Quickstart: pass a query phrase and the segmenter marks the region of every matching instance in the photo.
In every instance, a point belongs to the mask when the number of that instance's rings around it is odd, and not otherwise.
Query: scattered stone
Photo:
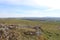
[[[26,35],[36,35],[36,32],[30,31],[28,31],[23,33]]]

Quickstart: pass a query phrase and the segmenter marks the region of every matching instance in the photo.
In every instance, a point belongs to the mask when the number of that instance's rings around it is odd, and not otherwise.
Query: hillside
[[[30,21],[30,20],[22,20],[22,19],[0,19],[0,24],[2,24],[2,26],[0,25],[0,34],[1,34],[2,31],[2,35],[0,35],[0,38],[1,40],[6,40],[5,35],[4,33],[5,31],[2,29],[1,28],[4,28],[5,29],[5,28],[8,28],[7,32],[8,32],[9,39],[8,40],[60,40],[60,22],[50,22],[49,21],[47,22],[47,21],[43,22],[42,21]],[[35,34],[36,33],[36,29],[33,29],[34,27],[36,27],[36,24],[38,27],[41,27],[41,29],[40,29],[41,30],[41,35],[40,36],[38,36]],[[13,25],[11,29],[10,26]],[[32,34],[30,34],[32,31],[33,35]],[[17,26],[15,27],[15,26]],[[16,28],[16,27],[18,27]],[[4,26],[3,26],[4,25]],[[10,28],[10,29],[9,29]],[[41,29],[42,29],[42,30]],[[9,36],[10,35],[10,36]]]

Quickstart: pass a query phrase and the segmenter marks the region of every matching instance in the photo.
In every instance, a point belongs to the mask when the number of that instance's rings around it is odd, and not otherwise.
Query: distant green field
[[[45,22],[41,22],[41,21],[18,20],[18,19],[10,19],[10,20],[9,19],[5,19],[5,20],[0,20],[0,23],[3,23],[8,25],[8,24],[19,24],[19,25],[28,25],[33,27],[33,26],[39,25],[45,31],[43,32],[43,36],[48,39],[47,40],[60,40],[60,22],[49,22],[49,21],[47,22],[46,20]],[[37,39],[35,39],[36,38],[36,36],[27,36],[27,35],[24,35],[22,36],[22,35],[20,35],[21,39],[18,40],[28,40],[29,39],[29,40],[37,40]],[[21,32],[23,32],[23,30],[26,30],[26,29],[24,29],[22,30],[22,29],[20,30],[20,29],[16,29],[16,32],[17,32],[21,34]],[[20,33],[19,31],[21,31]],[[25,36],[25,37],[24,37]],[[23,38],[24,37],[24,38]]]

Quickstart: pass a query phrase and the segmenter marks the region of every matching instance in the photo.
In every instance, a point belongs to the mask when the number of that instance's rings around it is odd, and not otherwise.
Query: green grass
[[[31,25],[33,27],[37,25],[41,26],[41,27],[44,31],[43,33],[42,31],[44,38],[47,38],[47,40],[60,40],[60,32],[59,25],[60,27],[60,22],[49,22],[45,21],[47,22],[34,21],[22,20],[16,20],[18,19],[14,20],[16,19],[13,19],[9,20],[0,20],[0,23],[4,23],[8,25],[9,24],[13,24],[26,25]],[[19,34],[19,35],[18,39],[21,40],[36,40],[37,36],[33,36],[25,35],[23,34],[24,30],[29,30],[27,29],[15,29],[17,30],[13,30]]]

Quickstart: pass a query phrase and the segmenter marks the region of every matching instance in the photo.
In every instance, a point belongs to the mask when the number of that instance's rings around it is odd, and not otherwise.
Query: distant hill
[[[17,20],[21,19],[20,20],[22,19],[25,20],[36,21],[60,21],[60,17],[19,17],[17,18],[0,18],[1,21],[1,19],[4,20],[9,20],[13,19]]]
[[[25,18],[20,18],[26,20],[37,21],[60,21],[60,18],[58,17],[23,17]]]

